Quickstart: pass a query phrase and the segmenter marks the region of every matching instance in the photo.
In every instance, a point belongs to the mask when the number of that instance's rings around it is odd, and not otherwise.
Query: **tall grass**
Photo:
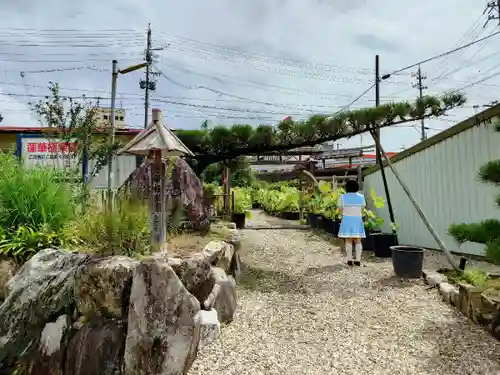
[[[63,182],[61,173],[51,168],[43,167],[34,167],[26,168],[13,155],[0,152],[0,224],[3,228],[16,229],[23,226],[37,228],[43,225],[54,231],[60,230],[75,214],[76,206],[71,185]]]
[[[126,197],[117,197],[114,208],[111,212],[102,209],[100,205],[94,205],[88,208],[86,212],[65,227],[65,237],[75,246],[84,251],[88,251],[107,256],[116,255],[136,256],[145,254],[149,252],[149,242],[150,238],[149,219],[147,207],[140,201],[131,200]]]

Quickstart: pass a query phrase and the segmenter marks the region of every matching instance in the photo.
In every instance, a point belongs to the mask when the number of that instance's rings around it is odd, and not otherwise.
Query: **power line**
[[[461,46],[445,52],[420,61],[391,72],[389,75],[391,75],[402,72],[406,70],[414,68],[418,66],[451,54],[469,47],[480,42],[488,39],[500,34],[500,31],[498,31],[481,38]]]

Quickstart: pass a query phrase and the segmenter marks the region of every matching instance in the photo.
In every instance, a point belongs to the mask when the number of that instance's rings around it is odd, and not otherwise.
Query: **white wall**
[[[113,188],[119,187],[129,176],[136,168],[136,157],[132,155],[121,155],[114,159],[112,168],[114,173],[113,182]],[[91,183],[92,188],[96,189],[100,189],[107,188],[107,179],[108,167],[105,165],[93,179]],[[88,171],[91,173],[95,165],[95,161],[89,161]]]
[[[451,251],[484,255],[484,245],[468,243],[459,246],[447,232],[448,225],[455,223],[475,222],[488,218],[500,218],[500,210],[494,201],[496,195],[500,192],[498,188],[479,182],[477,175],[480,166],[493,159],[500,159],[500,133],[494,131],[494,126],[490,123],[475,126],[394,163],[395,167],[436,230]],[[438,248],[437,244],[430,234],[390,170],[385,168],[396,221],[399,225],[398,234],[400,243],[432,248]],[[378,195],[385,196],[380,170],[365,176],[365,192],[373,187]],[[388,224],[390,222],[387,206],[378,212]]]

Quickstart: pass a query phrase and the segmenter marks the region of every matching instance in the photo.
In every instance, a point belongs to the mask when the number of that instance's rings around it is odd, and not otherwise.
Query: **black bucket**
[[[424,249],[418,247],[412,246],[406,246],[403,245],[399,246],[391,246],[392,254],[392,259],[394,271],[397,276],[403,278],[419,278],[422,276],[424,252]]]
[[[397,238],[396,234],[390,233],[372,233],[371,236],[374,240],[374,255],[381,258],[389,258],[392,256],[392,252],[391,247],[397,245]]]
[[[246,217],[245,213],[233,213],[232,216],[232,222],[236,223],[235,224],[237,229],[243,229],[245,226],[245,221]]]

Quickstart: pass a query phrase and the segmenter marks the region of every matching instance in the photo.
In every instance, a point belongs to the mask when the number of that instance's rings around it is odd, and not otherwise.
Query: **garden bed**
[[[500,340],[500,275],[491,275],[481,270],[467,270],[461,273],[448,269],[441,269],[435,272],[431,271],[424,271],[423,273],[425,280],[429,285],[438,289],[443,301],[447,302],[455,307],[471,320],[483,326],[496,338]]]

